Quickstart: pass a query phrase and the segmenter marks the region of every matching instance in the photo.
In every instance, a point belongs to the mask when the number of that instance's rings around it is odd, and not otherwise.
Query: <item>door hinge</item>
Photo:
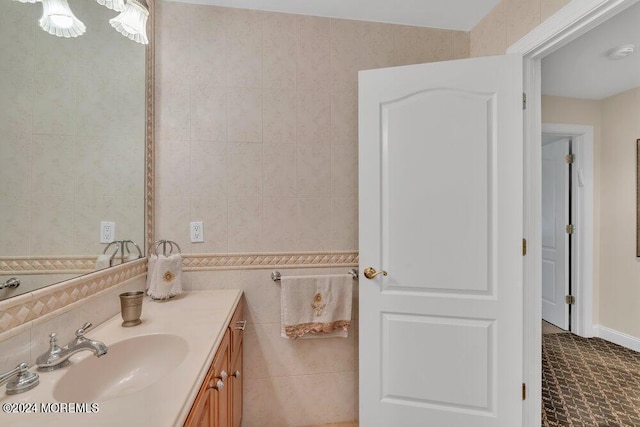
[[[523,238],[522,241],[522,255],[525,256],[527,252],[527,243],[526,239]]]
[[[566,233],[569,234],[573,234],[575,231],[575,226],[571,224],[570,224],[566,226]]]
[[[575,304],[575,297],[571,295],[566,295],[565,300],[566,304],[571,305]]]
[[[526,385],[524,382],[522,385],[522,400],[526,400]]]
[[[573,164],[575,160],[575,158],[574,154],[567,154],[565,158],[567,164]]]
[[[523,110],[525,110],[527,106],[527,100],[526,93],[521,94],[523,95],[523,105],[522,103],[523,107]]]

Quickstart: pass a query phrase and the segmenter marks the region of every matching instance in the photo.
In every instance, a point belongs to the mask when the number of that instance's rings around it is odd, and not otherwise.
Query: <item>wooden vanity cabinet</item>
[[[243,307],[244,299],[242,298],[227,328],[223,339],[219,346],[211,366],[200,389],[185,423],[184,427],[240,427],[242,411],[242,336],[246,323],[243,317]]]

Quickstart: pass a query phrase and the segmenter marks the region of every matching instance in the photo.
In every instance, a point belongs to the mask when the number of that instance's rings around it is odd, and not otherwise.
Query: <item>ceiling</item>
[[[542,60],[542,94],[577,98],[602,99],[633,88],[640,86],[640,3],[625,10]],[[635,44],[635,53],[623,59],[612,61],[606,55],[611,49],[628,43]]]
[[[186,2],[240,8],[350,19],[411,25],[456,30],[469,31],[498,4],[500,0],[347,0],[171,0]]]

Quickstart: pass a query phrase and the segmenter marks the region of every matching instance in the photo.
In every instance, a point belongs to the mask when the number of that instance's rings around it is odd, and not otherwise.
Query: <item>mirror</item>
[[[69,0],[74,15],[86,25],[86,32],[77,38],[56,37],[42,30],[38,24],[43,3],[32,4],[6,0],[0,3],[0,166],[0,287],[13,276],[20,281],[20,287],[0,289],[1,300],[97,270],[96,263],[108,244],[101,243],[101,222],[108,222],[107,227],[116,239],[135,241],[145,254],[145,185],[147,150],[147,101],[147,47],[122,36],[111,27],[109,20],[119,14],[93,1]],[[112,265],[139,257],[136,249],[130,245],[131,256],[113,258]],[[113,253],[117,245],[111,245],[108,254]]]

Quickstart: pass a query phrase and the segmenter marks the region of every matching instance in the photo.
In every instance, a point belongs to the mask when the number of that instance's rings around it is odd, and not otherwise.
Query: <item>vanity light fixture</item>
[[[96,0],[97,3],[121,13],[117,16],[109,20],[111,26],[126,37],[138,43],[145,44],[149,43],[146,32],[147,21],[149,14],[145,0]],[[68,38],[80,36],[86,32],[86,26],[72,13],[67,0],[13,0],[23,3],[43,3],[43,14],[39,21],[40,27],[45,31],[55,36]]]
[[[136,0],[127,0],[126,9],[116,17],[108,21],[116,30],[129,39],[145,45],[148,44],[148,39],[146,33],[146,29],[149,12],[145,7]]]
[[[77,37],[85,33],[86,29],[85,25],[75,17],[68,4],[68,0],[41,0],[43,7],[43,14],[39,21],[40,27],[50,34],[66,38]]]
[[[108,8],[109,9],[119,12],[121,12],[125,10],[125,4],[124,0],[96,0],[98,4],[99,4]]]

